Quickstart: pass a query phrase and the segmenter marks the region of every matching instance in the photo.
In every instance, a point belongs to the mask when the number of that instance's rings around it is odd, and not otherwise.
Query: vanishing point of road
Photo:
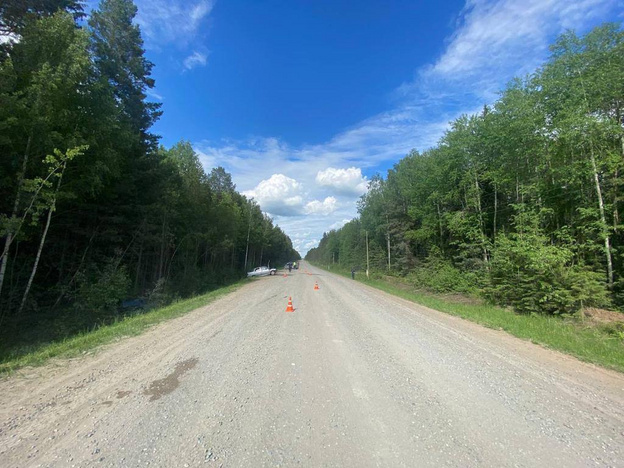
[[[287,276],[263,277],[204,307],[160,325],[139,336],[120,340],[93,354],[25,371],[0,381],[0,463],[1,467],[140,467],[261,467],[265,466],[344,467],[512,467],[624,466],[624,376],[451,316],[403,300],[305,264]],[[288,297],[292,295],[295,312],[285,313]]]

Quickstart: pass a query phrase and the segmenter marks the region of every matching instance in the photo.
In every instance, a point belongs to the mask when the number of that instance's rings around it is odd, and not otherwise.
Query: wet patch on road
[[[121,390],[117,392],[116,397],[117,399],[121,399],[131,394],[133,392],[129,391],[121,391]]]
[[[195,367],[198,362],[198,358],[193,358],[181,362],[176,365],[175,369],[171,374],[164,378],[153,381],[150,385],[149,388],[144,391],[143,394],[150,397],[150,401],[155,401],[168,394],[172,393],[180,384],[179,378],[185,373]]]

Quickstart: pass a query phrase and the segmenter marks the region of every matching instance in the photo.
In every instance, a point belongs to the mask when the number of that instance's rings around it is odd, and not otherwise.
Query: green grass
[[[38,366],[44,364],[52,358],[67,358],[79,355],[105,344],[118,340],[123,337],[138,335],[148,328],[161,322],[180,316],[205,305],[225,295],[234,291],[248,280],[243,280],[237,283],[215,290],[208,293],[184,300],[144,313],[124,318],[114,323],[81,333],[65,339],[41,344],[34,347],[23,347],[14,350],[0,358],[0,375],[9,374],[25,366]]]
[[[455,315],[493,329],[501,329],[515,336],[549,348],[563,352],[576,357],[581,360],[619,371],[624,373],[624,342],[621,337],[607,334],[599,327],[578,321],[543,315],[521,315],[500,307],[486,304],[468,304],[454,302],[431,293],[406,289],[393,284],[388,280],[372,278],[367,280],[363,272],[357,272],[356,280],[373,287],[402,298],[448,314]],[[350,277],[350,271],[342,270],[332,267],[331,272]]]

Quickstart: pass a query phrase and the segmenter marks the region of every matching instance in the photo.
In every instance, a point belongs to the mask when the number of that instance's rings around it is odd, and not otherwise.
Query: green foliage
[[[601,331],[616,340],[624,343],[624,322],[614,322],[612,323],[605,324],[600,327]]]
[[[74,308],[83,313],[92,314],[96,315],[101,312],[106,311],[113,311],[117,309],[123,298],[125,298],[130,286],[130,281],[125,267],[119,265],[118,259],[109,259],[101,269],[91,271],[87,273],[79,274],[77,281],[78,286],[75,298]]]
[[[517,312],[525,313],[574,314],[585,306],[603,306],[608,303],[602,275],[592,271],[574,262],[574,255],[571,249],[561,245],[553,245],[537,225],[537,215],[523,211],[513,219],[518,232],[513,234],[500,236],[497,241],[490,270],[490,284],[487,290],[487,295],[496,302],[512,306]]]
[[[310,251],[307,258],[325,265],[345,262],[362,264],[365,255],[364,232],[368,232],[370,268],[410,277],[420,287],[438,291],[485,291],[497,302],[512,305],[521,312],[569,314],[586,305],[611,303],[624,308],[624,229],[621,222],[624,200],[621,195],[624,184],[624,105],[624,32],[618,24],[605,24],[578,38],[573,32],[564,33],[553,46],[551,58],[531,76],[513,80],[492,106],[487,106],[478,114],[458,117],[436,146],[422,153],[413,150],[382,177],[372,177],[369,190],[358,203],[359,219],[336,231],[326,233],[317,248]],[[517,213],[521,205],[526,214]]]
[[[159,104],[147,100],[147,93],[155,84],[151,74],[153,65],[145,56],[140,30],[135,21],[137,10],[132,0],[102,0],[85,22],[75,22],[81,15],[81,2],[58,0],[15,2],[11,0],[0,5],[0,29],[5,26],[19,33],[19,40],[0,45],[0,168],[0,342],[6,337],[5,330],[27,337],[32,324],[54,317],[53,335],[70,334],[118,316],[122,299],[140,299],[152,306],[212,290],[244,276],[246,269],[261,263],[275,266],[300,258],[287,235],[251,201],[236,191],[230,175],[221,167],[205,171],[191,143],[182,140],[170,148],[159,147],[151,128],[161,113]],[[27,314],[18,314],[21,296],[29,299]]]
[[[414,268],[406,277],[417,289],[423,289],[439,293],[449,293],[453,292],[471,294],[477,293],[480,285],[479,276],[473,273],[462,271],[456,267],[449,261],[436,256],[430,256],[424,265]]]
[[[4,35],[11,34],[19,34],[27,21],[34,16],[48,16],[53,14],[60,10],[71,12],[76,20],[84,16],[82,0],[4,0],[0,6],[0,33]]]

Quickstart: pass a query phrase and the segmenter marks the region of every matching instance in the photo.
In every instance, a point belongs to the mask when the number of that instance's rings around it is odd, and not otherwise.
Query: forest
[[[454,120],[436,146],[422,152],[412,151],[383,176],[372,177],[368,191],[358,203],[359,216],[338,230],[326,231],[318,247],[310,251],[305,258],[321,264],[366,270],[366,248],[368,242],[370,273],[378,275],[397,275],[426,290],[475,294],[523,313],[572,315],[587,307],[624,308],[624,227],[621,220],[624,159],[624,35],[619,24],[604,24],[581,36],[569,30],[552,43],[548,60],[532,75],[512,80],[500,94],[498,100],[475,115],[464,115]]]
[[[219,166],[206,173],[190,143],[183,140],[168,149],[159,144],[159,136],[149,130],[161,114],[160,105],[147,99],[147,93],[155,84],[151,74],[153,65],[146,57],[139,27],[132,21],[138,11],[131,0],[104,0],[86,17],[83,2],[72,0],[2,0],[0,10],[0,134],[0,341],[40,330],[59,337],[120,317],[125,306],[152,307],[220,287],[244,277],[246,270],[264,263],[276,266],[300,258],[287,235],[254,202],[237,192],[230,175]]]

